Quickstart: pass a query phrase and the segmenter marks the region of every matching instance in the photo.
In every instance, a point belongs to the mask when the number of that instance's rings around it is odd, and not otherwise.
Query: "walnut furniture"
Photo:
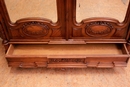
[[[57,21],[55,22],[45,18],[35,17],[24,18],[17,20],[15,21],[17,22],[12,22],[10,17],[9,12],[5,3],[6,0],[0,0],[0,36],[3,40],[3,44],[5,48],[6,54],[5,58],[6,57],[9,67],[31,68],[43,67],[48,68],[84,68],[91,67],[104,68],[123,67],[127,66],[128,61],[130,56],[129,54],[130,50],[130,4],[129,4],[124,21],[120,22],[116,19],[112,18],[102,17],[89,18],[85,19],[80,22],[76,22],[76,0],[56,0],[57,10]]]

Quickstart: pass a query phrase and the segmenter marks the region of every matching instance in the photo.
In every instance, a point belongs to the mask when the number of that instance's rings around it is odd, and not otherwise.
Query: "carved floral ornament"
[[[43,23],[39,22],[27,22],[29,23],[25,23],[22,28],[21,32],[25,35],[32,37],[46,36],[48,34],[50,29],[49,26]]]
[[[85,28],[85,31],[87,35],[95,37],[106,36],[110,34],[112,32],[113,28],[112,24],[108,22],[100,21],[96,21],[98,22],[92,22],[87,24]]]
[[[49,62],[84,62],[84,59],[49,59]]]

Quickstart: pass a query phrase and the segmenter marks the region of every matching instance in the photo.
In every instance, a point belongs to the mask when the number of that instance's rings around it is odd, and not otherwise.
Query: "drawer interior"
[[[35,45],[26,44],[28,45],[23,45],[13,44],[15,45],[10,45],[9,49],[6,55],[47,55],[45,56],[54,55],[112,55],[110,54],[115,55],[124,55],[126,54],[127,56],[128,52],[126,48],[125,45],[121,44],[93,44],[77,45],[37,45],[39,44]]]
[[[125,44],[93,44],[75,45],[68,45],[70,44],[59,45],[53,44],[49,45],[43,45],[37,44],[33,45],[29,44],[11,44],[6,54],[6,58],[9,66],[25,68],[30,68],[34,67],[34,68],[38,67],[57,68],[77,68],[96,67],[102,68],[107,67],[110,68],[116,66],[123,66],[123,67],[127,65],[127,60],[129,59],[129,55],[126,47]]]

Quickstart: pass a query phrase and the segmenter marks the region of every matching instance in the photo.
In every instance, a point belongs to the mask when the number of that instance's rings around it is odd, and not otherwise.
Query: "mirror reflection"
[[[104,17],[113,18],[119,20],[121,22],[123,22],[126,14],[129,2],[129,0],[77,0],[76,9],[76,21],[79,22],[80,22],[84,19],[94,17]]]
[[[5,2],[10,18],[12,22],[16,22],[18,20],[22,18],[35,17],[39,17],[49,19],[53,21],[54,22],[58,21],[57,20],[57,11],[56,0],[5,0]]]

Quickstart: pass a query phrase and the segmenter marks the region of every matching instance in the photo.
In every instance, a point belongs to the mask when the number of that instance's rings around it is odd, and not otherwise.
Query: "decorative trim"
[[[74,63],[80,62],[84,62],[86,60],[84,59],[67,59],[63,58],[65,59],[62,58],[60,59],[49,59],[49,63],[52,62],[76,62]]]
[[[112,32],[113,28],[112,24],[108,22],[102,21],[95,21],[97,22],[92,22],[87,24],[85,28],[86,35],[87,34],[90,36],[95,37],[106,36],[110,34]]]
[[[41,22],[37,22],[33,21],[34,22],[28,22],[23,24],[22,28],[20,30],[21,33],[27,36],[32,37],[41,37],[45,36],[49,33],[50,27],[46,24]]]

